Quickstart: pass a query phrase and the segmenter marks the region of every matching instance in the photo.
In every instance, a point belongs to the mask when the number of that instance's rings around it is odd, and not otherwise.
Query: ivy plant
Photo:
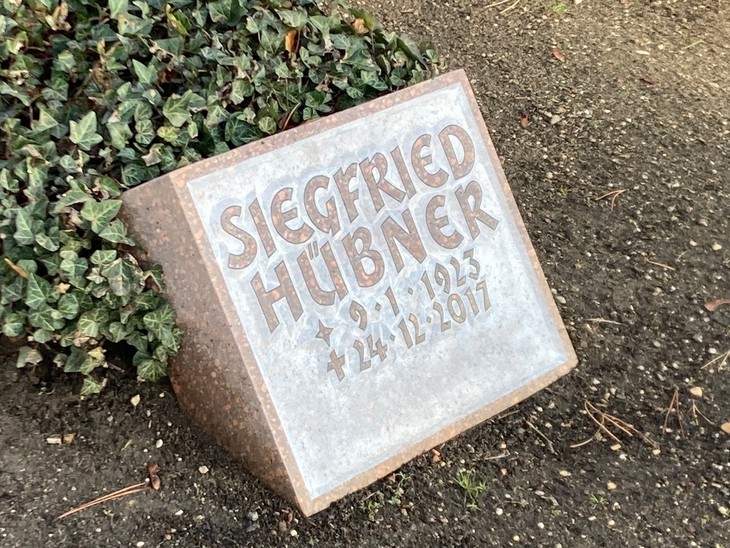
[[[0,0],[0,324],[5,337],[22,342],[17,359],[18,368],[50,360],[66,372],[84,374],[83,394],[97,393],[106,383],[103,369],[124,346],[133,349],[133,363],[141,379],[157,380],[165,375],[167,359],[178,351],[182,339],[173,308],[162,298],[163,280],[160,268],[141,265],[135,258],[135,243],[119,215],[122,191],[178,168],[431,77],[436,67],[435,51],[404,36],[385,31],[370,15],[339,0],[108,0]]]

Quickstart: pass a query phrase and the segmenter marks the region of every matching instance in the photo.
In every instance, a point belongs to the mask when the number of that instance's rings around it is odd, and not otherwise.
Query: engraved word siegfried
[[[337,171],[333,176],[321,175],[310,178],[304,189],[304,217],[293,202],[294,190],[291,186],[279,189],[265,211],[257,198],[247,208],[256,227],[255,235],[244,230],[233,221],[244,213],[241,205],[231,205],[224,210],[220,219],[222,230],[243,244],[243,253],[228,255],[227,266],[232,270],[250,269],[261,251],[270,258],[281,245],[305,246],[315,235],[315,231],[331,235],[334,241],[318,246],[330,277],[327,290],[316,277],[311,255],[306,248],[297,257],[297,267],[312,300],[321,306],[333,306],[337,299],[343,300],[350,291],[346,280],[353,280],[361,289],[375,286],[385,275],[387,256],[398,273],[405,265],[398,243],[421,264],[427,257],[422,235],[409,208],[405,209],[397,220],[388,214],[373,230],[380,230],[387,245],[387,251],[374,248],[371,230],[360,226],[351,233],[343,233],[340,219],[346,216],[352,223],[362,214],[357,205],[366,193],[377,213],[386,207],[386,197],[400,204],[418,193],[400,146],[387,154],[379,153]],[[448,125],[435,137],[426,133],[417,138],[410,149],[410,166],[420,182],[431,189],[443,188],[452,176],[454,181],[466,179],[475,166],[475,150],[473,140],[464,129],[456,125]],[[479,182],[473,179],[457,186],[450,185],[452,195],[435,194],[428,203],[423,221],[429,236],[437,245],[447,250],[457,249],[466,237],[450,224],[445,206],[448,199],[456,200],[472,241],[481,233],[480,223],[493,230],[499,222],[482,208],[483,191]],[[266,289],[261,272],[256,272],[250,282],[270,331],[274,332],[281,323],[273,304],[284,299],[295,321],[303,315],[302,299],[291,276],[292,266],[281,260],[273,269],[279,285]],[[449,171],[434,164],[431,149],[433,145],[441,147],[447,158]],[[346,258],[353,276],[344,276],[337,255]],[[329,192],[324,211],[317,206],[317,192]],[[394,184],[393,172],[399,176],[401,187]],[[338,207],[335,192],[343,204]],[[461,154],[457,154],[456,143],[460,144]],[[357,185],[364,180],[365,189]]]

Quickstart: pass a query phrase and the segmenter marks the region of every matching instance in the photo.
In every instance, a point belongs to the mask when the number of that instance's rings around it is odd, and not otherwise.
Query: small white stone
[[[571,472],[570,472],[566,470],[562,470],[559,472],[560,476],[565,477],[569,477],[572,475]]]
[[[140,541],[136,543],[137,548],[141,548],[146,545],[144,541]]]
[[[513,541],[518,542],[520,541],[520,536],[518,535],[514,535],[513,537]]]
[[[290,531],[290,535],[293,537],[298,537],[298,533],[295,529],[291,529]]]
[[[544,523],[539,521],[537,525],[539,529],[544,529],[545,527]]]
[[[496,511],[496,515],[501,516],[504,512],[502,508],[497,508]]]
[[[139,404],[141,400],[141,396],[138,394],[134,396],[130,399],[130,401],[131,405],[136,408]]]
[[[614,482],[609,481],[608,483],[607,481],[607,489],[610,490],[614,490],[618,487],[617,486]]]
[[[202,474],[206,474],[209,472],[209,468],[205,465],[201,465],[198,470]]]
[[[176,516],[180,516],[184,514],[183,510],[178,510],[175,514]]]
[[[611,527],[615,526],[615,521],[611,519],[611,520],[608,521],[608,526]]]
[[[163,446],[163,440],[159,439],[156,442],[155,446],[159,449],[160,448]]]
[[[716,251],[720,251],[723,247],[722,245],[717,242],[713,242],[712,246],[712,250],[718,252]]]

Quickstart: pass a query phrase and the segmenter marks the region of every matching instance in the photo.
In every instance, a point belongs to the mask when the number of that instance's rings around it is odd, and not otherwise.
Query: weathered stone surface
[[[181,354],[171,365],[171,377],[182,406],[223,446],[285,498],[296,502],[305,514],[317,512],[335,500],[380,478],[406,461],[538,391],[576,365],[576,357],[548,289],[464,73],[456,72],[171,173],[124,194],[124,214],[152,259],[165,267],[169,297],[177,309],[186,336]]]

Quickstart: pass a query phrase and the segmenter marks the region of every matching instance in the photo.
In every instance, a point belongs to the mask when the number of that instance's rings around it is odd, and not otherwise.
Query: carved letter
[[[307,286],[308,290],[314,301],[323,306],[329,306],[335,303],[335,293],[342,300],[348,293],[340,268],[333,253],[329,241],[321,249],[322,255],[334,286],[333,290],[329,291],[322,289],[317,278],[307,251],[303,251],[299,256],[297,260],[302,274]]]
[[[455,125],[449,125],[439,134],[439,138],[448,159],[454,178],[457,180],[469,174],[474,167],[475,159],[475,150],[473,141],[467,132],[459,126]],[[460,142],[464,152],[463,162],[459,162],[450,137],[454,136]]]
[[[392,217],[388,216],[382,223],[381,228],[398,273],[404,268],[404,262],[395,240],[397,240],[420,264],[426,259],[426,252],[422,241],[417,229],[410,210],[406,209],[402,215],[408,230],[406,230],[395,222]]]
[[[266,320],[270,332],[274,332],[280,324],[279,319],[274,308],[274,304],[281,299],[285,299],[295,321],[299,319],[303,313],[302,305],[291,278],[285,263],[282,261],[275,267],[275,271],[279,284],[270,290],[265,290],[260,273],[257,273],[252,280],[251,283]]]
[[[417,175],[422,182],[432,188],[438,188],[444,185],[448,179],[448,174],[445,170],[440,169],[434,174],[430,173],[426,168],[432,164],[432,155],[429,153],[423,154],[423,150],[431,145],[431,136],[426,134],[419,137],[415,142],[412,148],[411,157],[411,162]]]
[[[313,178],[307,183],[304,193],[305,209],[313,224],[320,230],[325,233],[330,233],[335,236],[340,230],[340,224],[334,197],[330,197],[325,204],[327,211],[327,215],[322,214],[318,209],[316,203],[316,192],[320,189],[328,189],[330,180],[325,176],[318,176]]]
[[[335,175],[335,182],[346,209],[350,223],[358,217],[358,213],[356,203],[359,198],[359,191],[357,188],[350,190],[349,184],[352,179],[356,178],[357,174],[357,164],[352,163],[344,173],[341,168]]]
[[[380,211],[385,205],[381,192],[384,192],[400,203],[405,198],[406,194],[404,191],[396,187],[385,178],[388,170],[388,165],[386,157],[380,153],[376,153],[371,160],[366,159],[360,162],[360,170],[367,185],[376,211]],[[377,179],[374,174],[375,169],[378,173]]]
[[[409,197],[413,197],[416,193],[416,190],[402,153],[399,147],[397,147],[391,151],[391,155],[396,165],[399,175]]]
[[[498,224],[497,220],[482,209],[481,208],[482,196],[483,196],[481,187],[477,181],[473,180],[464,188],[461,187],[456,190],[456,195],[471,235],[474,239],[479,235],[481,231],[477,221],[481,222],[493,230],[495,230]],[[474,202],[473,208],[470,204],[470,198],[473,198]]]
[[[436,195],[428,202],[426,213],[426,224],[431,236],[437,244],[446,249],[455,249],[461,244],[464,238],[455,228],[449,236],[445,235],[442,229],[449,225],[448,214],[438,217],[436,215],[437,209],[444,206],[446,198],[442,195]]]
[[[241,270],[246,268],[252,263],[256,256],[257,252],[257,244],[255,238],[250,234],[232,223],[232,217],[240,217],[242,210],[241,206],[235,205],[225,209],[221,216],[221,225],[224,231],[238,240],[244,245],[243,253],[237,255],[230,253],[228,260],[228,267],[234,270]]]
[[[304,243],[310,239],[314,233],[313,229],[303,222],[299,228],[293,229],[286,224],[297,217],[298,213],[296,208],[294,207],[286,211],[281,210],[284,202],[292,200],[293,190],[291,187],[285,187],[277,192],[272,201],[271,208],[271,217],[272,223],[278,234],[288,242],[294,244],[299,244]]]
[[[375,285],[382,279],[384,272],[384,264],[382,256],[379,252],[370,248],[372,243],[372,235],[365,227],[358,227],[352,235],[346,235],[342,241],[358,283],[359,287],[370,287]],[[363,259],[369,259],[373,264],[373,272],[367,273],[363,263]],[[362,249],[358,251],[356,242],[360,242]]]
[[[261,207],[257,199],[255,199],[249,207],[249,211],[253,219],[267,255],[267,257],[271,257],[276,248],[273,238],[267,224]]]

